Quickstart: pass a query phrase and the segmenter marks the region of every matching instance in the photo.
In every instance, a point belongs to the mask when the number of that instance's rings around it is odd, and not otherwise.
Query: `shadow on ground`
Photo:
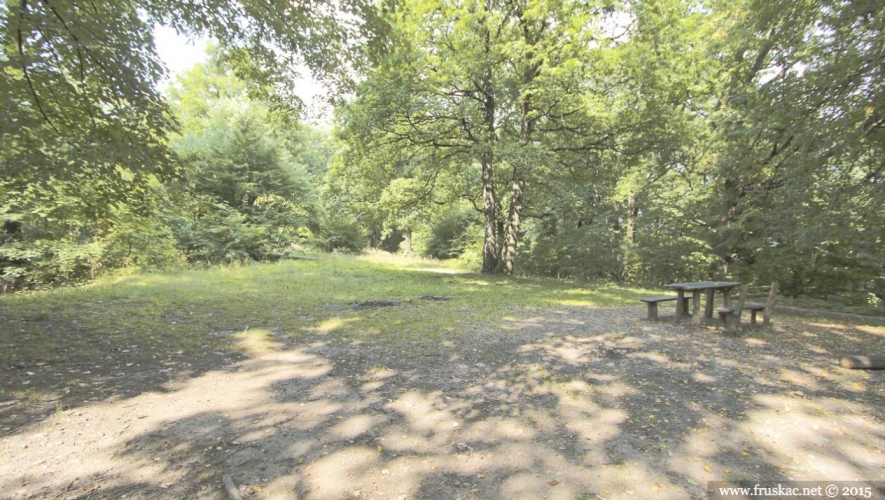
[[[647,323],[642,308],[581,308],[564,306],[515,317],[457,337],[420,340],[397,346],[321,333],[293,336],[271,329],[256,329],[239,339],[242,358],[220,361],[217,369],[196,373],[181,371],[153,391],[84,404],[6,433],[0,440],[0,452],[9,459],[0,472],[0,494],[4,498],[171,498],[225,499],[221,476],[230,475],[247,498],[339,499],[344,498],[585,498],[705,498],[707,480],[877,480],[885,476],[885,383],[880,372],[845,371],[836,365],[840,353],[885,352],[885,327],[820,319],[780,319],[774,328],[746,330],[737,334],[667,322]]]

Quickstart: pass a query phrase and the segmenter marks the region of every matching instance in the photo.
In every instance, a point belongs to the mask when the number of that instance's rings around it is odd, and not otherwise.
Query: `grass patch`
[[[190,270],[169,274],[138,274],[105,279],[87,287],[5,297],[0,302],[0,317],[14,326],[0,332],[6,358],[38,358],[47,351],[88,350],[96,337],[126,347],[126,342],[148,346],[155,352],[192,354],[227,343],[233,345],[232,334],[253,329],[267,329],[295,336],[306,332],[364,334],[395,338],[409,330],[417,336],[439,334],[461,324],[497,320],[513,310],[567,306],[593,307],[638,305],[637,298],[653,292],[619,287],[596,288],[549,279],[514,278],[474,274],[427,259],[411,259],[381,254],[362,256],[326,256],[313,260],[301,260],[264,264],[228,266],[206,270]],[[393,301],[398,304],[391,307],[363,307],[359,305]]]
[[[371,254],[362,256],[321,256],[314,260],[298,260],[264,264],[227,266],[205,270],[189,270],[168,274],[135,274],[104,279],[86,287],[10,296],[0,299],[0,319],[6,327],[0,331],[0,364],[14,375],[0,393],[0,399],[13,399],[15,391],[29,390],[28,377],[50,377],[53,381],[43,399],[79,393],[83,398],[111,387],[123,394],[160,387],[176,373],[196,373],[219,366],[225,361],[277,349],[282,341],[295,341],[306,336],[326,335],[357,344],[368,342],[406,352],[424,342],[458,342],[458,337],[487,325],[494,326],[513,313],[562,307],[639,306],[637,299],[651,292],[617,287],[596,288],[550,279],[534,279],[479,275],[432,260]],[[137,371],[154,381],[134,380],[129,390],[118,381]]]

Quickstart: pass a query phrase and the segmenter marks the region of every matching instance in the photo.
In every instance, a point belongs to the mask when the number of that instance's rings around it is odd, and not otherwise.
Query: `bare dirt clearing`
[[[229,473],[246,498],[466,498],[705,498],[707,480],[882,480],[885,476],[885,380],[883,372],[852,371],[837,367],[840,354],[885,353],[885,327],[873,320],[779,317],[772,329],[750,329],[738,334],[665,322],[648,323],[642,307],[597,308],[554,306],[529,312],[514,311],[498,322],[453,337],[411,341],[396,347],[363,339],[357,342],[319,331],[295,339],[270,329],[239,336],[242,353],[236,357],[210,352],[172,367],[146,360],[117,368],[119,377],[99,373],[76,398],[27,404],[20,398],[0,402],[3,421],[0,437],[0,497],[19,499],[177,498],[226,499],[221,477]],[[0,384],[17,389],[58,383],[59,370],[12,365],[3,368]]]

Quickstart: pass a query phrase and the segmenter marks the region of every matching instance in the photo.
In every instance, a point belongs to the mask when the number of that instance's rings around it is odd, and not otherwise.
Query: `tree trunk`
[[[372,250],[378,247],[381,241],[381,236],[380,231],[375,228],[373,228],[367,231],[366,246],[366,250]]]
[[[484,228],[484,236],[482,273],[491,273],[496,270],[498,263],[498,249],[496,225],[496,202],[492,177],[492,165],[489,158],[483,158],[481,162],[482,168],[483,204]]]
[[[411,254],[412,250],[412,228],[408,227],[404,229],[403,237],[404,235],[403,248],[403,254],[406,255]]]
[[[482,169],[483,210],[484,220],[484,239],[482,273],[496,273],[499,263],[498,257],[499,248],[496,227],[498,202],[495,195],[493,173],[493,166],[494,158],[493,147],[496,141],[496,103],[493,86],[493,76],[491,68],[486,68],[480,90],[483,95],[483,122],[485,151],[480,153],[480,161]],[[490,42],[489,33],[486,31],[486,53],[490,51]]]
[[[524,176],[528,175],[531,170],[531,160],[525,161],[513,165],[513,171],[511,179],[511,196],[506,228],[506,232],[503,238],[502,261],[503,272],[509,275],[515,274],[515,259],[518,245],[525,184]],[[532,29],[532,25],[522,8],[517,6],[516,14],[518,15],[524,41],[530,49],[524,52],[522,82],[525,89],[529,89],[539,74],[541,66],[540,62],[535,60],[534,48],[538,39],[536,33]],[[520,105],[520,127],[519,144],[525,159],[531,158],[530,150],[533,140],[534,127],[537,117],[532,116],[534,108],[532,92],[526,92],[522,97]],[[544,30],[544,22],[539,29]]]
[[[520,217],[522,206],[522,199],[524,183],[521,179],[516,179],[512,181],[511,192],[511,197],[506,234],[504,240],[504,248],[502,253],[503,269],[506,274],[513,275],[515,267],[515,258],[517,247],[521,221]]]
[[[635,206],[635,198],[633,194],[630,194],[627,199],[626,229],[626,239],[629,244],[635,244],[635,218],[638,212]]]

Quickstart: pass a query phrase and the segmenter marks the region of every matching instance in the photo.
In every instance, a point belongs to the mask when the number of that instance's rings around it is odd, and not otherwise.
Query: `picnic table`
[[[692,292],[692,323],[696,325],[700,325],[702,320],[700,313],[700,295],[703,291],[705,295],[705,309],[703,317],[708,320],[713,321],[713,306],[714,292],[718,290],[722,292],[724,305],[729,307],[731,290],[742,284],[735,282],[703,281],[697,282],[675,283],[667,285],[665,287],[676,291],[678,296],[676,307],[675,323],[680,321],[686,316],[684,296],[686,292]]]

